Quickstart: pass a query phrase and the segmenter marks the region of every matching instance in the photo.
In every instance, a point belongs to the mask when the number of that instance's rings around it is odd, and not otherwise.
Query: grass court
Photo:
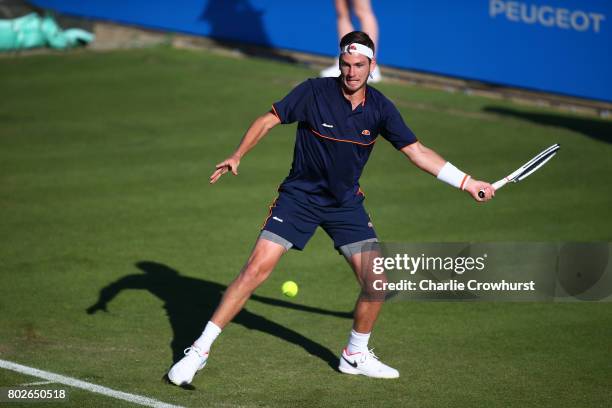
[[[604,407],[610,404],[612,309],[610,303],[498,303],[402,302],[386,304],[370,342],[382,360],[401,370],[401,379],[385,381],[342,375],[333,369],[351,327],[350,313],[359,289],[350,270],[320,229],[303,252],[291,251],[213,347],[208,366],[195,378],[192,391],[164,384],[161,379],[175,357],[197,337],[225,289],[245,261],[277,190],[291,163],[295,125],[278,126],[242,161],[238,178],[227,175],[213,187],[207,181],[215,165],[233,151],[250,122],[302,80],[317,74],[308,68],[253,58],[246,59],[162,47],[150,49],[101,53],[82,52],[0,59],[0,331],[0,358],[169,403],[193,407],[341,407],[352,406],[437,407]],[[414,167],[384,139],[378,141],[361,181],[368,209],[381,240],[409,242],[500,241],[611,241],[612,121],[389,82],[376,86],[394,101],[420,140],[475,177],[495,181],[547,146],[559,142],[563,148],[551,163],[522,183],[506,187],[484,206]],[[70,387],[70,400],[60,406],[133,406],[127,402]],[[0,368],[0,388],[39,380]],[[282,297],[280,285],[291,278],[301,286],[297,298]],[[103,296],[108,311],[87,312]]]

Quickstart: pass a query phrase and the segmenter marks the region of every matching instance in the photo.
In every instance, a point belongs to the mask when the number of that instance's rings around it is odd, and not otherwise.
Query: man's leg
[[[359,20],[360,22],[361,30],[368,34],[374,43],[375,47],[378,48],[378,36],[379,32],[377,19],[372,8],[370,0],[352,0],[352,5],[353,11]]]
[[[335,0],[337,30],[339,41],[345,35],[355,30],[351,21],[349,4],[349,0]],[[336,58],[333,64],[320,72],[320,77],[337,77],[340,75],[339,62],[337,58]]]
[[[354,313],[354,321],[353,328],[356,332],[363,333],[370,333],[373,328],[382,307],[384,300],[377,301],[370,299],[366,296],[359,296],[356,303]],[[362,288],[364,287],[364,281],[370,273],[363,270],[362,259],[371,259],[376,255],[373,253],[363,253],[359,252],[351,255],[349,257],[345,257],[349,263],[354,273]]]
[[[335,0],[335,4],[337,24],[337,29],[339,40],[343,38],[342,37],[350,32],[354,31],[354,28],[352,24],[350,14],[350,10],[348,0]]]
[[[379,378],[399,378],[399,372],[383,363],[369,350],[368,345],[369,338],[383,304],[384,300],[375,295],[371,297],[362,292],[356,302],[353,327],[347,345],[343,350],[340,359],[339,371],[348,374],[359,374]],[[372,276],[371,263],[363,260],[371,260],[379,254],[375,252],[362,252],[361,248],[364,242],[353,243],[340,248],[355,274],[362,288],[366,288]]]
[[[377,55],[379,54],[378,49],[379,28],[377,20],[371,5],[371,0],[352,0],[352,7],[353,11],[359,20],[360,22],[361,30],[368,34],[374,43]],[[379,66],[377,64],[368,81],[370,83],[379,83],[382,79]]]
[[[257,241],[253,250],[248,260],[235,280],[229,285],[211,319],[206,326],[201,336],[186,351],[186,355],[169,370],[168,377],[171,382],[177,385],[189,384],[198,370],[202,369],[206,364],[208,358],[210,347],[221,331],[240,311],[255,289],[266,280],[282,256],[291,245],[287,241],[285,245],[260,237]]]
[[[283,245],[264,239],[259,239],[256,244],[248,260],[239,274],[226,290],[219,305],[212,316],[211,321],[222,329],[238,314],[254,290],[267,279],[278,262],[287,249]]]

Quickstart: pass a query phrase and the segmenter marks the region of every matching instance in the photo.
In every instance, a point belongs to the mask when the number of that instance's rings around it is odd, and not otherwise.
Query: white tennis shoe
[[[206,365],[209,353],[203,351],[194,345],[184,350],[185,356],[175,364],[172,367],[168,373],[169,380],[174,384],[179,386],[191,383],[196,373]]]
[[[399,371],[381,362],[377,356],[371,350],[360,352],[349,353],[346,347],[342,352],[339,365],[339,371],[346,374],[361,375],[376,378],[399,378]]]

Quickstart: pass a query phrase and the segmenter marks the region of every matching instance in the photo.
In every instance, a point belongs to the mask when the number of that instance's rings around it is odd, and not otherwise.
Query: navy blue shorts
[[[275,234],[292,243],[295,249],[302,250],[313,235],[317,227],[321,226],[333,241],[336,249],[344,245],[371,239],[377,237],[369,216],[361,203],[351,207],[325,207],[310,203],[306,203],[287,193],[281,192],[278,197],[271,205],[269,214],[262,228]]]

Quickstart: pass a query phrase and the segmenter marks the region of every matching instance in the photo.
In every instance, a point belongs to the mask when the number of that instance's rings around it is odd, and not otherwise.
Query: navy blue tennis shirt
[[[272,111],[279,119],[282,124],[298,122],[293,161],[290,172],[279,188],[279,192],[285,192],[302,198],[316,205],[339,207],[356,205],[363,201],[363,195],[359,186],[360,177],[378,136],[381,135],[398,150],[417,141],[416,137],[406,125],[393,103],[377,90],[369,86],[366,87],[366,96],[363,102],[353,110],[350,101],[345,98],[342,92],[342,85],[339,78],[318,78],[306,80],[296,87],[282,100],[273,104]]]

